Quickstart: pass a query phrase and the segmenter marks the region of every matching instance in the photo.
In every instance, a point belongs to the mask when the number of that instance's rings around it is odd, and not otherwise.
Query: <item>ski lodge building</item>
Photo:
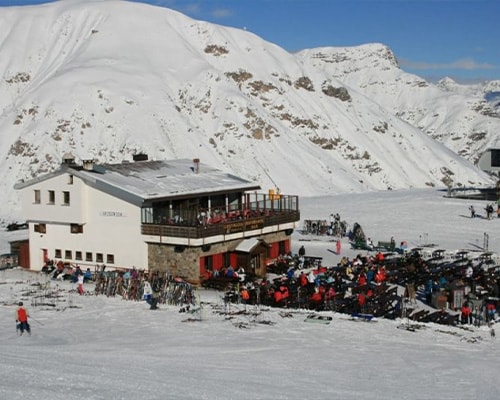
[[[66,157],[57,171],[15,185],[20,194],[23,213],[29,227],[28,249],[29,255],[27,268],[40,271],[47,260],[81,266],[83,270],[105,265],[107,269],[140,269],[165,272],[197,284],[215,270],[231,266],[235,268],[242,267],[258,276],[265,276],[268,261],[290,251],[290,237],[300,218],[298,196],[257,192],[261,187],[251,182],[201,163],[200,160],[149,161],[147,155],[137,155],[132,162],[96,165],[93,161],[83,161],[82,165],[77,165],[71,155]]]

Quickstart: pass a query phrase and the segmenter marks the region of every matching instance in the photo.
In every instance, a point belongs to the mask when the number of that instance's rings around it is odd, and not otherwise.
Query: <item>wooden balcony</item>
[[[300,212],[297,210],[287,210],[285,211],[278,211],[266,212],[259,215],[251,214],[243,218],[227,219],[222,220],[216,223],[199,224],[195,226],[191,226],[184,224],[142,224],[141,231],[143,235],[184,238],[193,239],[200,239],[215,236],[255,230],[271,226],[276,226],[296,222],[300,220]]]

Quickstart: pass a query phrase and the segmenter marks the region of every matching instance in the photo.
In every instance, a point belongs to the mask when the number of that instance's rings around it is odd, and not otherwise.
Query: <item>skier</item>
[[[471,214],[471,218],[475,218],[476,216],[476,212],[472,204],[469,208]]]
[[[78,287],[78,293],[81,295],[85,294],[84,293],[83,282],[84,284],[84,276],[83,274],[79,274],[77,277]]]
[[[153,292],[150,282],[146,281],[144,283],[143,296],[143,300],[144,300],[150,305],[151,305]]]
[[[493,217],[492,216],[494,209],[492,204],[488,204],[485,209],[487,215],[487,219],[489,220]]]
[[[490,334],[491,338],[495,338],[496,335],[495,334],[494,324],[490,322],[488,325],[490,329]]]
[[[20,330],[20,336],[22,336],[25,330],[27,331],[29,335],[31,335],[30,326],[28,322],[29,314],[27,310],[23,307],[23,302],[19,302],[19,306],[17,310],[16,311],[16,323]]]
[[[157,305],[159,300],[160,294],[160,290],[155,284],[155,286],[153,289],[150,306],[150,310],[154,310],[158,309],[158,307]]]

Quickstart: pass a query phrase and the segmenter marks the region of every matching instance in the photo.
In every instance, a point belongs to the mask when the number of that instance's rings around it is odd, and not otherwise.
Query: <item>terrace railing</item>
[[[295,222],[300,220],[300,212],[298,208],[298,198],[294,196],[271,196],[264,195],[263,200],[255,202],[248,203],[237,209],[229,207],[225,210],[216,209],[212,210],[202,209],[186,211],[179,211],[173,219],[163,219],[158,223],[150,223],[143,221],[141,231],[145,235],[169,237],[192,238],[194,239],[254,230],[272,226]]]

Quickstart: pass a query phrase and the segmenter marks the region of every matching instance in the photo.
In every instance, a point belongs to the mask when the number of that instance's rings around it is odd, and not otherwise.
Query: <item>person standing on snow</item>
[[[83,273],[77,276],[78,289],[78,293],[81,295],[85,294],[84,293],[84,289],[83,287],[84,281],[84,277]]]
[[[160,296],[160,290],[155,284],[155,287],[153,288],[150,306],[150,310],[154,310],[158,309],[158,304]]]
[[[305,256],[305,247],[302,245],[299,249],[298,253],[299,257],[301,257]]]
[[[472,204],[469,208],[471,214],[471,218],[475,218],[476,216],[476,212]]]
[[[16,311],[16,324],[18,324],[20,331],[20,335],[22,336],[25,330],[27,331],[29,335],[31,335],[30,326],[28,322],[29,314],[27,310],[23,307],[23,302],[19,302],[19,306],[17,310]]]

